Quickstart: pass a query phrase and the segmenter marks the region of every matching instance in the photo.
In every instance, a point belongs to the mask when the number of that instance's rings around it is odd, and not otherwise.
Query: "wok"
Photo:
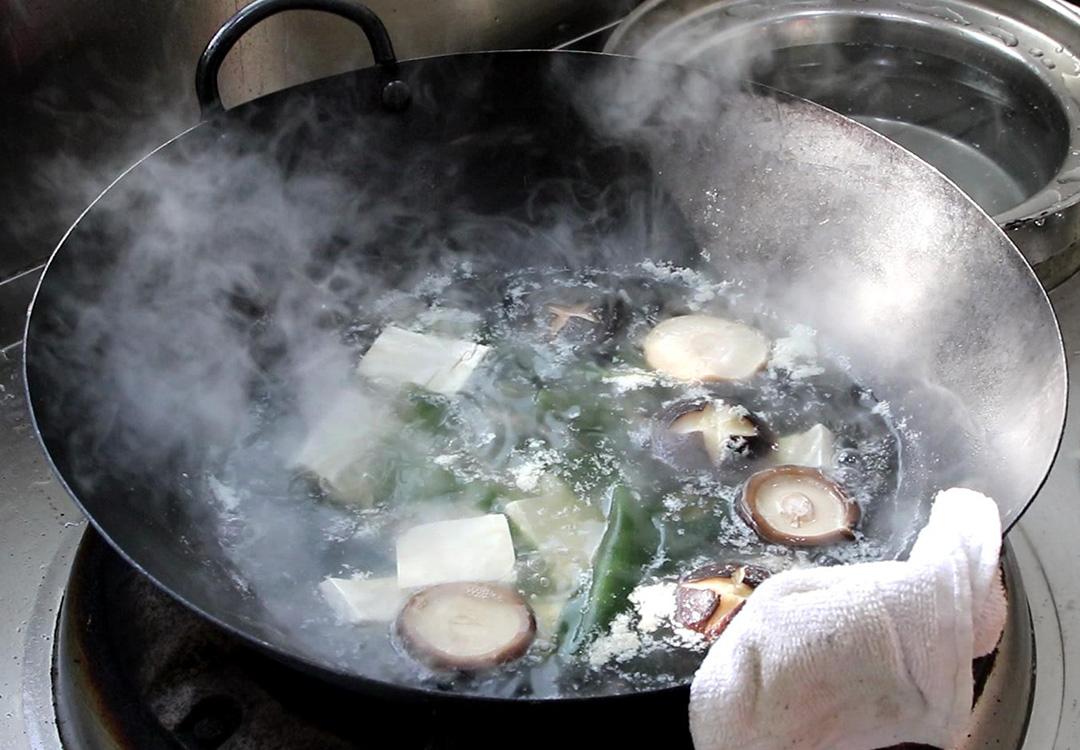
[[[372,288],[393,289],[462,256],[475,265],[473,294],[491,294],[507,271],[526,265],[597,267],[646,259],[679,263],[742,284],[748,301],[813,328],[905,426],[901,483],[893,507],[869,513],[864,523],[881,538],[878,557],[901,557],[923,521],[932,491],[961,483],[996,497],[1006,528],[1017,520],[1043,482],[1059,444],[1066,404],[1065,357],[1054,313],[1030,267],[993,221],[941,174],[881,136],[826,109],[776,92],[664,64],[596,54],[521,52],[456,55],[397,63],[386,31],[370,11],[345,0],[256,0],[221,29],[200,61],[196,86],[206,119],[124,172],[78,219],[51,257],[31,308],[25,339],[25,376],[35,427],[58,477],[100,533],[132,564],[183,603],[270,653],[349,686],[416,695],[469,695],[526,700],[546,696],[523,686],[455,685],[368,669],[366,657],[305,616],[318,608],[316,577],[342,562],[331,511],[317,503],[276,502],[264,518],[220,520],[222,502],[204,477],[250,429],[250,413],[300,401],[334,385],[343,321]],[[224,111],[214,83],[219,64],[242,33],[260,19],[290,7],[328,10],[360,23],[375,51],[376,66],[303,85]],[[641,693],[629,679],[561,698]],[[264,554],[258,561],[230,553],[238,538]]]

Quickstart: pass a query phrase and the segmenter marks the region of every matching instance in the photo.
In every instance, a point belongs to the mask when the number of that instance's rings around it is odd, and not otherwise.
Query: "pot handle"
[[[337,15],[352,21],[361,27],[371,47],[375,63],[383,70],[389,80],[382,86],[381,99],[384,107],[393,111],[404,109],[408,105],[410,94],[407,84],[396,78],[397,62],[390,38],[380,18],[366,6],[354,0],[254,0],[225,22],[210,40],[199,59],[196,71],[195,89],[203,120],[224,110],[218,86],[218,77],[221,65],[228,53],[244,34],[261,21],[280,12],[295,10],[317,10]]]

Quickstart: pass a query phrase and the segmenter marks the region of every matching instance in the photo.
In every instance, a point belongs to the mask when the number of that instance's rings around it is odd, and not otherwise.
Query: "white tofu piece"
[[[543,640],[554,642],[557,636],[558,625],[564,608],[571,595],[568,593],[538,597],[530,601],[530,605],[533,611],[537,630],[537,637]]]
[[[461,390],[490,348],[473,342],[417,333],[389,325],[381,332],[361,360],[357,368],[359,374],[372,380],[400,384],[411,383],[437,393],[451,394]]]
[[[822,424],[817,424],[804,432],[783,437],[778,440],[773,462],[780,465],[796,465],[814,468],[824,468],[832,465],[834,458],[834,434]]]
[[[349,391],[340,395],[320,418],[311,427],[294,460],[294,465],[312,472],[327,484],[341,500],[363,502],[369,495],[367,468],[370,450],[378,441],[378,436],[388,423],[384,409],[375,403],[373,399],[361,392]]]
[[[542,494],[508,503],[505,507],[506,514],[519,533],[535,547],[547,565],[556,591],[564,592],[576,590],[584,569],[588,568],[605,530],[604,518],[598,509],[578,499],[566,485],[555,479],[545,478],[541,484]]]
[[[770,362],[770,368],[786,370],[793,379],[803,379],[821,374],[825,371],[818,363],[818,350],[816,342],[816,331],[808,326],[800,324],[794,326],[787,337],[778,339],[774,342]]]
[[[435,522],[414,527],[404,532],[397,540],[397,579],[401,588],[421,587],[456,581],[496,581],[512,579],[515,565],[515,553],[506,517],[500,513],[476,517]]]
[[[395,618],[405,599],[405,595],[395,577],[369,578],[356,576],[346,579],[329,577],[319,584],[319,590],[327,602],[342,621],[354,623],[377,622],[388,622]]]
[[[484,322],[482,316],[474,312],[446,307],[433,307],[418,315],[416,320],[423,328],[426,333],[434,335],[455,338],[468,338],[474,336]]]

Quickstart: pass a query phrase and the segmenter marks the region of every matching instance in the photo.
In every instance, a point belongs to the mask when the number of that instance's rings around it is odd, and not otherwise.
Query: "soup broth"
[[[434,689],[504,696],[550,697],[664,688],[690,679],[709,640],[674,617],[676,583],[704,565],[737,562],[769,570],[877,559],[893,554],[881,541],[902,471],[900,434],[887,406],[856,381],[812,331],[756,309],[739,285],[692,270],[647,261],[617,270],[524,269],[496,281],[474,272],[465,261],[411,289],[388,291],[372,306],[337,324],[355,359],[346,387],[313,412],[266,395],[256,416],[257,428],[232,450],[227,464],[207,478],[226,552],[244,581],[280,621],[301,622],[315,658],[380,679]],[[483,669],[435,667],[403,639],[399,611],[414,594],[449,581],[495,582],[520,595],[536,626],[524,653]],[[850,539],[824,545],[794,546],[764,540],[737,509],[749,476],[786,462],[812,466],[838,485],[861,513]],[[751,326],[769,341],[765,365],[745,378],[712,382],[681,380],[650,367],[642,343],[659,322],[693,313]],[[729,436],[710,452],[705,435],[671,439],[676,418],[711,404],[732,407],[752,420],[753,436]]]

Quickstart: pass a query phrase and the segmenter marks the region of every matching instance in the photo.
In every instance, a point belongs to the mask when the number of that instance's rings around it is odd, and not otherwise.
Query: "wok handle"
[[[375,63],[386,73],[389,79],[382,87],[381,98],[384,108],[397,111],[404,108],[409,102],[410,94],[407,84],[396,78],[397,61],[389,35],[380,18],[366,6],[354,0],[254,0],[225,22],[210,40],[199,59],[196,71],[195,89],[203,120],[224,110],[218,85],[220,66],[232,48],[246,32],[263,20],[284,11],[299,10],[317,10],[337,15],[352,21],[361,27],[371,47]]]

